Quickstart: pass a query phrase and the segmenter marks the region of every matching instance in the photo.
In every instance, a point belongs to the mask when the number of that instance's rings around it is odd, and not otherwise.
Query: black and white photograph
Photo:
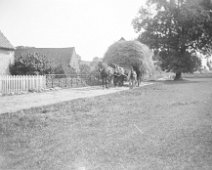
[[[0,170],[212,170],[212,0],[0,0]]]

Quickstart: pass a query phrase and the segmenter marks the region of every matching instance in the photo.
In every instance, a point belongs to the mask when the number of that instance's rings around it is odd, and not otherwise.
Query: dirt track
[[[13,112],[24,109],[28,109],[33,107],[37,107],[47,105],[68,101],[81,98],[86,98],[109,94],[122,91],[125,90],[129,90],[129,88],[127,87],[119,87],[106,89],[101,87],[86,87],[82,88],[79,88],[67,89],[52,91],[41,93],[33,93],[21,95],[11,96],[6,96],[0,97],[0,114],[8,112]],[[151,84],[152,83],[144,83],[140,85],[143,86]]]

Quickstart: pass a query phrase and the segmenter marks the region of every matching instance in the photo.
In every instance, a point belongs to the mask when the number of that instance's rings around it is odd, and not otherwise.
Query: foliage
[[[101,77],[98,67],[94,67],[96,68],[92,70],[90,74],[91,76],[97,78],[98,79],[102,78]]]
[[[106,85],[107,88],[108,86],[108,85],[113,83],[114,73],[114,69],[110,66],[105,63],[100,61],[97,66],[97,70],[99,73],[100,77],[102,81],[102,85]]]
[[[206,62],[208,68],[210,69],[208,70],[212,70],[212,61],[207,60],[207,64]]]
[[[91,72],[91,68],[88,66],[90,65],[82,64],[80,66],[80,73],[83,74],[89,74]]]
[[[102,59],[98,57],[94,57],[90,64],[90,74],[94,77],[98,79],[100,79],[101,76],[99,70],[99,64],[102,60]]]
[[[212,33],[212,15],[211,11],[212,7],[209,0],[152,0],[147,0],[147,7],[142,7],[139,11],[139,15],[133,20],[133,24],[134,28],[140,35],[138,38],[139,41],[148,45],[153,49],[157,49],[159,53],[159,58],[162,62],[162,69],[168,71],[174,72],[179,75],[183,72],[192,72],[196,70],[200,65],[199,59],[189,51],[198,49],[205,52],[210,46],[212,41],[211,37]],[[154,7],[154,11],[147,10]]]
[[[94,57],[90,64],[91,71],[94,71],[98,65],[98,63],[102,61],[102,58],[96,57]]]
[[[66,67],[65,68],[65,73],[70,76],[73,77],[73,76],[77,76],[77,72],[76,69],[70,66]]]
[[[58,66],[53,69],[53,73],[56,74],[65,74],[65,72],[62,66],[63,65],[60,65]]]
[[[15,75],[27,75],[25,74],[29,72],[29,68],[25,66],[25,64],[23,62],[16,60],[15,63],[9,66],[10,74]]]
[[[62,66],[63,65],[59,65],[55,67],[54,66],[52,73],[55,74],[55,78],[62,78],[66,77],[65,71],[64,70]]]
[[[175,70],[175,72],[193,73],[193,72],[198,70],[199,67],[200,69],[201,64],[201,60],[194,54],[196,53],[190,53],[186,51],[182,57],[176,57],[175,55],[171,55],[169,54],[165,51],[161,51],[160,56],[161,54],[160,61],[161,59],[161,64],[162,68],[166,68],[166,70],[171,71],[171,70]],[[169,55],[171,56],[168,56]]]
[[[130,69],[132,66],[140,78],[142,75],[143,74],[148,73],[152,73],[154,70],[154,66],[152,58],[153,54],[151,50],[145,45],[137,41],[118,41],[110,46],[104,56],[103,61],[110,65],[113,64],[117,64],[120,66],[125,68],[126,69]]]
[[[16,59],[14,65],[11,65],[10,67],[10,71],[12,75],[40,75],[49,74],[53,72],[53,70],[51,67],[51,65],[47,58],[43,55],[38,53],[33,53],[35,54],[27,54],[27,56],[22,56]]]

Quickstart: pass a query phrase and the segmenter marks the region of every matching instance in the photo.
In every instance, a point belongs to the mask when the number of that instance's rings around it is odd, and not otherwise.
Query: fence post
[[[14,76],[4,75],[0,75],[0,93],[5,94],[14,93],[31,90],[39,90],[43,88],[46,88],[46,76],[36,75],[38,76],[33,76],[29,75],[25,76],[17,76],[19,75]]]
[[[7,93],[11,92],[9,90],[9,76],[7,76],[7,84],[6,85],[7,89]]]
[[[0,74],[0,94],[2,94],[2,76]]]
[[[51,74],[52,84],[52,89],[53,87],[53,76]]]
[[[26,76],[24,76],[23,79],[23,84],[24,88],[23,88],[25,92],[26,90]]]
[[[80,86],[84,86],[81,84],[83,84],[82,77],[83,79],[82,74],[81,72],[80,75]]]
[[[29,81],[30,79],[30,90],[32,90],[32,77],[31,75]]]
[[[42,78],[42,83],[43,81],[42,86],[45,90],[47,86],[47,77],[44,75]]]
[[[35,84],[36,91],[39,91],[39,81],[40,75],[37,75],[36,77],[37,81],[36,79]]]

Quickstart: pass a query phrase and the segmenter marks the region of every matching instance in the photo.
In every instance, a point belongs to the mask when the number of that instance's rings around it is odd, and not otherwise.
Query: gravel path
[[[25,109],[29,109],[29,108],[42,106],[52,104],[68,101],[81,98],[86,98],[109,94],[126,90],[130,90],[129,89],[128,87],[118,87],[114,88],[104,89],[101,87],[85,87],[83,88],[79,88],[65,89],[40,93],[33,93],[20,95],[10,96],[4,96],[0,97],[0,114],[8,112],[13,112]],[[144,86],[152,84],[153,83],[144,83],[140,86]]]

